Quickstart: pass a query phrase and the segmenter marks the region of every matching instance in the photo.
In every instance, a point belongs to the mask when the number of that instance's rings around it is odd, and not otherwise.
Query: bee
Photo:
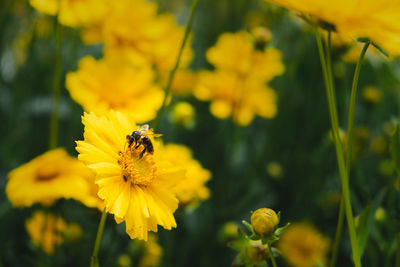
[[[134,149],[140,148],[141,144],[144,148],[140,154],[139,159],[141,159],[146,151],[151,154],[155,153],[154,152],[154,148],[150,138],[147,136],[150,135],[156,137],[158,137],[162,135],[160,134],[156,134],[152,133],[152,130],[149,130],[149,126],[148,124],[144,124],[138,129],[134,131],[129,135],[125,136],[128,142],[128,147],[130,148],[134,143]],[[146,135],[144,133],[148,132]]]

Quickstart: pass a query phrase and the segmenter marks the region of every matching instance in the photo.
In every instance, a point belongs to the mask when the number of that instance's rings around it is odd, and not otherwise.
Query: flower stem
[[[349,181],[345,163],[344,149],[339,135],[339,127],[334,87],[330,56],[330,50],[329,37],[325,55],[321,35],[317,28],[315,32],[321,63],[324,79],[329,109],[332,130],[333,134],[337,160],[341,182],[344,205],[350,239],[354,263],[356,267],[361,267],[361,262],[358,250],[356,234],[350,196]]]
[[[277,267],[277,265],[274,257],[273,254],[271,247],[269,243],[267,243],[267,244],[269,251],[269,256],[270,256],[273,267]]]
[[[59,108],[61,93],[61,78],[62,70],[61,66],[62,62],[62,28],[61,24],[60,24],[57,19],[57,23],[55,37],[55,60],[53,82],[53,101],[51,117],[50,123],[49,144],[49,149],[54,149],[57,145],[58,128],[59,120]]]
[[[97,233],[94,247],[93,252],[91,259],[90,267],[97,267],[99,266],[98,257],[98,253],[101,241],[104,228],[107,215],[106,210],[104,209],[101,217],[100,222]]]
[[[187,21],[183,39],[179,50],[175,64],[169,75],[166,86],[164,90],[165,93],[163,101],[161,106],[155,119],[153,124],[153,128],[156,129],[158,126],[160,120],[163,115],[166,105],[170,95],[170,91],[173,81],[176,72],[179,66],[181,56],[192,27],[194,15],[198,2],[198,0],[193,0],[189,16]]]
[[[346,163],[346,169],[348,177],[350,176],[351,163],[352,157],[352,148],[354,136],[354,126],[355,108],[359,77],[362,63],[364,59],[367,50],[370,44],[369,42],[366,42],[360,54],[356,67],[354,75],[353,80],[351,91],[349,112],[347,136]],[[344,217],[344,207],[343,194],[342,194],[337,227],[334,245],[333,248],[331,261],[330,265],[331,267],[335,266],[338,252],[343,223]]]

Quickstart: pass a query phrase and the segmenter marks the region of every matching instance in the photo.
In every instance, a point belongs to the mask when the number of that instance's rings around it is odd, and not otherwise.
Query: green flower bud
[[[251,224],[255,232],[260,235],[263,236],[273,233],[275,229],[279,222],[279,220],[276,213],[271,209],[267,208],[262,208],[257,210],[252,214],[251,219]]]

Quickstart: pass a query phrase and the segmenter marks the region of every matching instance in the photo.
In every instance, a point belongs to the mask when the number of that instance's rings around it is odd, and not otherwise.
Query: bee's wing
[[[148,131],[149,129],[149,125],[147,124],[145,124],[141,126],[138,130],[139,131],[142,133],[144,133]]]

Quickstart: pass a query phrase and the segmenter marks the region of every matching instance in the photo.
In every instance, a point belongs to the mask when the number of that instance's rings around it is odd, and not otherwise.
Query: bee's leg
[[[136,150],[141,144],[142,143],[138,142],[137,145],[135,143],[136,146],[135,147]]]
[[[146,151],[146,149],[147,151],[146,146],[141,153],[139,157],[139,159],[141,159]]]

